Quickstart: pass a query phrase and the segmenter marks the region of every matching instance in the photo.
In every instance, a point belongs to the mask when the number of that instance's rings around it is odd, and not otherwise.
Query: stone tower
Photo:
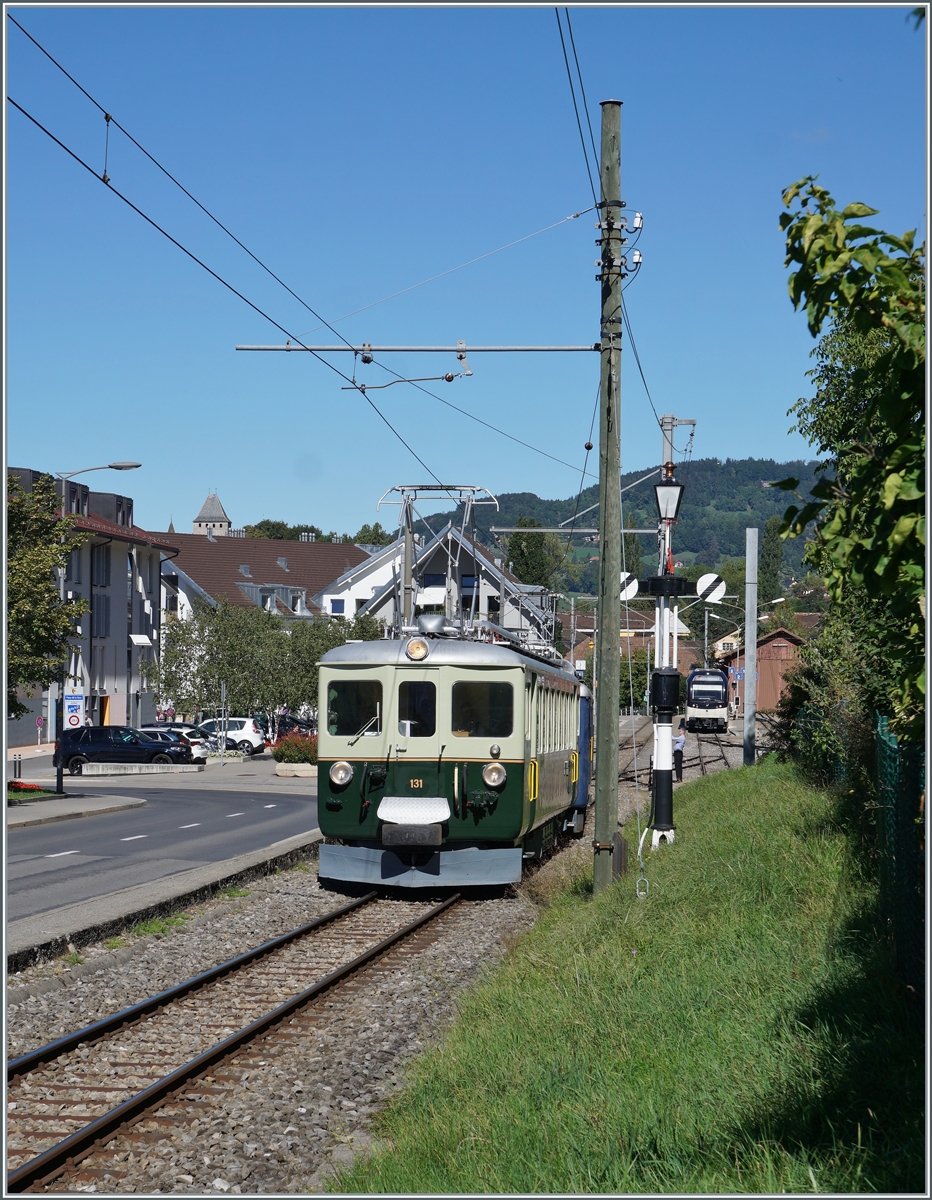
[[[206,499],[200,511],[194,520],[192,532],[216,537],[225,536],[229,533],[231,523],[216,493],[210,493]]]

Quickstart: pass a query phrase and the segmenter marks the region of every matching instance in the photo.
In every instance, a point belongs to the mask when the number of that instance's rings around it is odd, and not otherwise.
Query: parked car
[[[192,762],[191,748],[182,742],[168,743],[142,736],[138,730],[121,726],[87,726],[81,729],[64,731],[55,745],[52,765],[58,768],[59,762],[73,775],[81,774],[84,765],[89,762],[178,764]]]
[[[139,728],[139,734],[169,743],[180,743],[190,746],[193,760],[198,761],[204,761],[208,755],[207,739],[196,731],[196,727],[191,726],[191,731],[171,726],[160,726],[144,725]]]
[[[228,742],[232,740],[236,748],[246,755],[257,753],[264,749],[266,742],[265,732],[254,718],[238,717],[229,717],[226,721],[226,730]],[[221,718],[203,721],[199,728],[210,736],[221,734],[224,723]]]
[[[278,722],[278,738],[283,737],[291,733],[297,733],[303,736],[309,736],[317,734],[317,722],[312,719],[308,720],[287,716],[281,716]]]

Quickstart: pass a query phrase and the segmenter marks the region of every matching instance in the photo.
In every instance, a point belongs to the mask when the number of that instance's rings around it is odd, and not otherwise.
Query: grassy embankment
[[[441,1047],[424,1055],[405,1091],[378,1116],[375,1130],[391,1147],[343,1176],[331,1189],[364,1192],[706,1192],[919,1191],[923,1190],[923,1054],[919,1032],[910,1019],[877,931],[876,890],[860,836],[842,801],[803,785],[791,767],[768,760],[754,770],[729,771],[676,791],[677,842],[649,858],[650,897],[636,900],[632,876],[592,901],[591,873],[562,894],[489,979],[464,999],[459,1020]]]

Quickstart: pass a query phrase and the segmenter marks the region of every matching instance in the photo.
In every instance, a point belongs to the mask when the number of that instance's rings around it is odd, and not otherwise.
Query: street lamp
[[[66,472],[56,472],[56,476],[62,483],[62,495],[61,516],[65,517],[65,482],[80,474],[103,469],[130,470],[140,468],[142,463],[126,461],[116,461],[108,464]],[[59,693],[56,707],[55,738],[60,750],[63,731],[63,711],[64,691],[67,668],[63,661],[59,682]],[[91,653],[93,643],[92,616],[92,604],[88,613],[88,641],[89,645],[88,666],[88,681],[90,687]],[[56,773],[56,792],[60,794],[63,790],[63,758],[60,752]],[[60,599],[64,604],[65,580],[65,568],[60,569]],[[93,575],[91,566],[90,580],[91,596],[93,587]]]
[[[673,472],[673,462],[664,465],[665,475],[662,481],[654,485],[657,507],[660,520],[667,522],[676,521],[685,488],[685,486],[674,479]]]

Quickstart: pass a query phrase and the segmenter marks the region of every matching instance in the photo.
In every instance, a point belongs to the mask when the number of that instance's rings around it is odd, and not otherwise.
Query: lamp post
[[[56,472],[56,477],[61,481],[62,493],[61,515],[63,520],[66,515],[65,483],[77,475],[103,469],[112,469],[121,471],[139,468],[142,464],[137,462],[117,461],[108,464],[66,472]],[[59,680],[55,722],[55,744],[60,747],[63,731],[63,708],[65,681],[67,676],[67,665],[63,662]],[[93,642],[93,632],[91,624],[92,612],[88,613],[88,641],[89,645],[88,664],[88,680],[90,685],[91,653]],[[63,762],[60,753],[56,773],[56,792],[63,793]],[[60,600],[64,604],[65,580],[65,568],[60,570]]]
[[[672,525],[676,521],[685,487],[674,478],[672,460],[664,463],[664,478],[654,486],[659,522],[659,574],[669,585],[660,590],[657,598],[655,668],[651,676],[650,699],[655,714],[654,737],[652,847],[671,842],[674,837],[672,792],[673,788],[673,740],[672,721],[678,705],[680,676],[675,662],[671,662],[671,599],[673,620],[677,620],[678,604],[675,600],[671,538]]]

